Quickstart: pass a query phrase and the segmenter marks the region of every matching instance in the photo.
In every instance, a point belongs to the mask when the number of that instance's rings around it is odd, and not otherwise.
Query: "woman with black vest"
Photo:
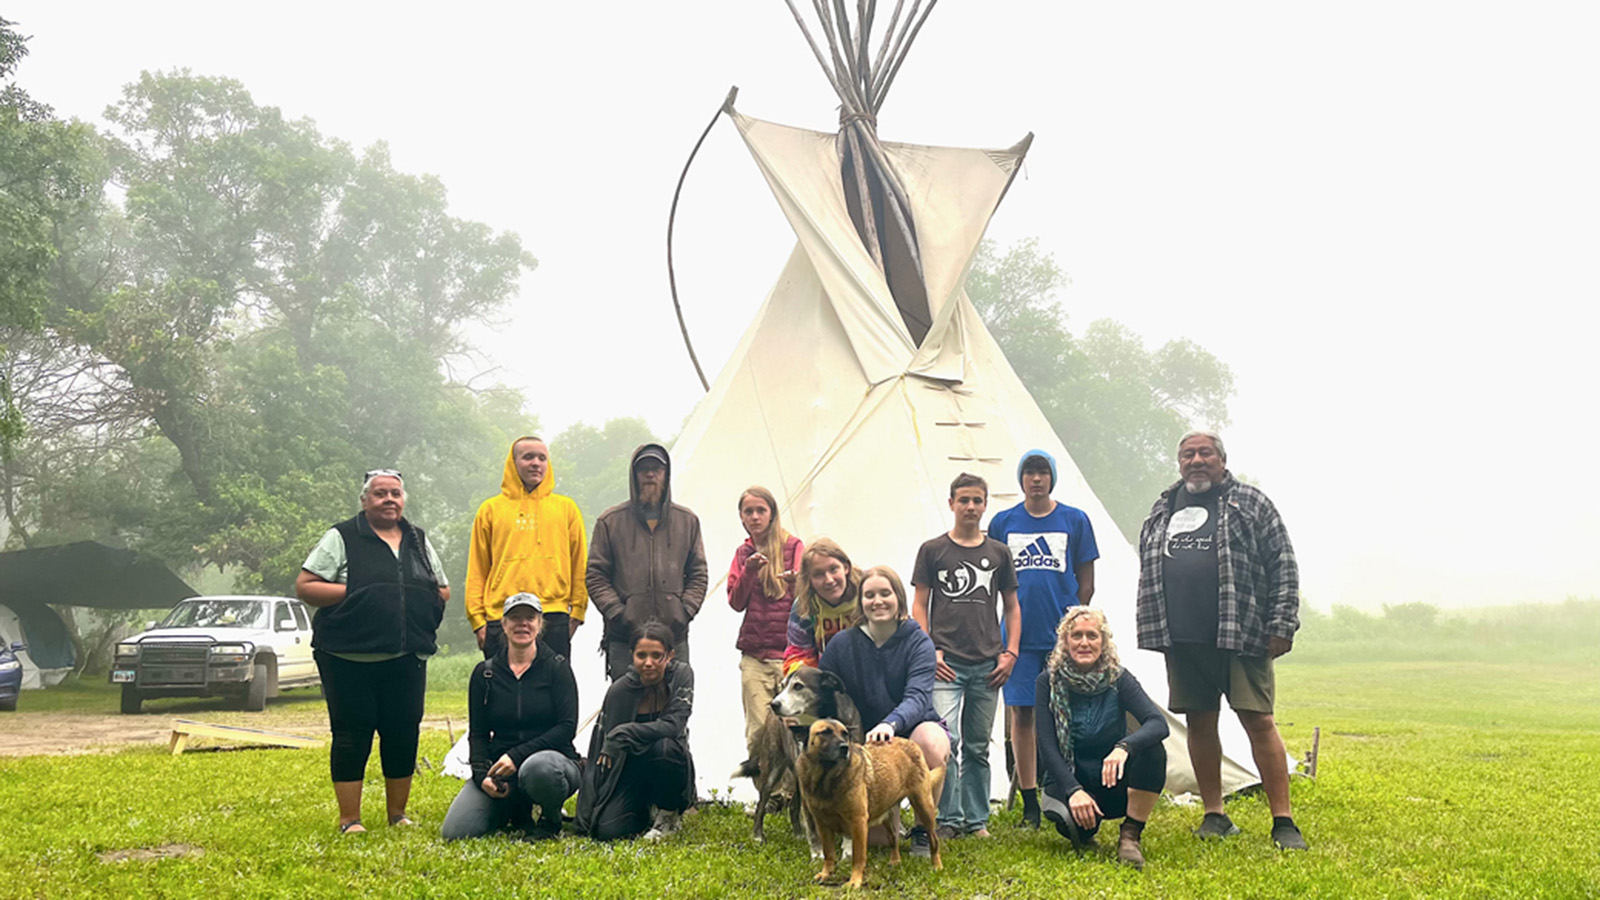
[[[400,472],[388,469],[368,471],[360,495],[361,513],[330,528],[309,555],[296,582],[296,596],[318,610],[313,617],[313,648],[329,712],[331,733],[330,768],[338,805],[340,833],[363,832],[360,793],[375,730],[380,738],[380,758],[386,783],[387,821],[392,826],[413,825],[406,812],[415,765],[426,684],[426,659],[436,652],[435,635],[450,593],[441,563],[423,531],[402,517],[406,497]]]

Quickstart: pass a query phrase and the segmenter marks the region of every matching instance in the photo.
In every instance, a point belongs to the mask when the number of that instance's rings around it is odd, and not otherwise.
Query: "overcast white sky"
[[[1063,299],[1075,328],[1112,316],[1153,342],[1188,336],[1230,363],[1237,377],[1229,461],[1264,485],[1284,512],[1301,557],[1304,588],[1317,606],[1422,600],[1455,606],[1600,594],[1600,520],[1585,459],[1595,446],[1593,355],[1600,248],[1600,8],[1590,3],[1083,3],[947,0],[933,12],[879,119],[885,139],[1007,147],[1031,129],[1038,139],[989,233],[1003,244],[1036,235],[1073,279]],[[257,97],[358,146],[387,139],[397,168],[440,175],[457,214],[517,232],[541,263],[484,349],[507,382],[526,388],[546,428],[635,414],[674,434],[700,392],[670,316],[663,237],[670,196],[687,151],[731,84],[740,85],[740,110],[762,118],[832,130],[836,103],[781,0],[698,0],[694,3],[382,4],[71,3],[12,0],[3,13],[34,38],[19,81],[62,113],[93,120],[141,70],[183,67],[240,79]],[[687,184],[678,230],[678,279],[699,353],[713,377],[779,272],[793,237],[729,122],[718,124]],[[650,374],[615,378],[619,358]]]

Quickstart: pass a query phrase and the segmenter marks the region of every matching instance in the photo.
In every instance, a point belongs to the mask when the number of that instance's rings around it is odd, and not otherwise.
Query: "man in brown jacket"
[[[630,500],[606,510],[596,519],[593,539],[589,544],[586,583],[590,601],[603,615],[608,678],[617,679],[627,672],[631,664],[631,647],[634,630],[654,618],[671,627],[677,643],[676,659],[689,663],[688,624],[701,608],[708,586],[708,571],[698,518],[690,509],[670,502],[670,460],[664,447],[650,442],[635,449],[630,466]]]

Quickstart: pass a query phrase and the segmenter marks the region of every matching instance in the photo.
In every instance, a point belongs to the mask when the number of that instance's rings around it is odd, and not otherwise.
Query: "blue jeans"
[[[934,711],[944,719],[951,736],[951,751],[940,802],[939,824],[949,826],[961,833],[985,828],[988,821],[991,771],[988,756],[990,738],[1001,692],[987,687],[995,662],[964,663],[947,658],[945,663],[957,673],[955,682],[935,681],[933,695]]]

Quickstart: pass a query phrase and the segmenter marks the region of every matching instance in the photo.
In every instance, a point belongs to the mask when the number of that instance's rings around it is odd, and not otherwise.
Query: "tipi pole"
[[[690,166],[711,129],[723,113],[731,111],[738,92],[737,86],[732,86],[724,101],[705,128],[690,153],[676,186],[671,204],[667,229],[667,259],[670,293],[682,337],[697,375],[705,391],[709,393],[709,383],[694,351],[683,314],[677,290],[673,257],[673,239],[676,211]]]

